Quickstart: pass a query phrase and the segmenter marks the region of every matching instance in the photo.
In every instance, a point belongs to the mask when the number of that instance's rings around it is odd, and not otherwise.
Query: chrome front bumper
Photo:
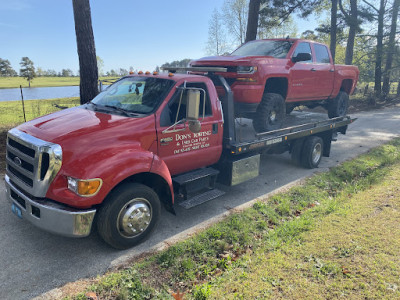
[[[65,236],[72,237],[84,237],[89,235],[91,230],[92,224],[96,211],[95,209],[81,210],[68,207],[49,200],[35,200],[31,199],[21,192],[10,180],[9,176],[6,175],[5,178],[7,194],[7,198],[22,212],[22,217],[34,225],[46,231]]]

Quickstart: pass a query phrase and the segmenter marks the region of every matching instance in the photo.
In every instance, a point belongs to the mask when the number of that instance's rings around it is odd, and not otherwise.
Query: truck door
[[[307,61],[303,61],[297,62],[291,67],[290,72],[291,84],[289,88],[288,101],[307,100],[311,100],[313,96],[317,78],[316,79],[316,74],[312,60]],[[292,56],[293,57],[297,56],[298,53],[307,53],[312,54],[310,43],[306,42],[300,42],[297,46]]]
[[[160,113],[157,118],[158,154],[164,161],[167,165],[170,171],[171,175],[175,175],[199,168],[208,166],[217,162],[222,152],[222,137],[223,131],[221,118],[216,117],[215,113],[211,104],[207,86],[204,82],[188,82],[185,87],[192,88],[200,88],[200,106],[199,106],[201,129],[199,133],[194,133],[189,130],[187,122],[182,121],[186,115],[185,91],[182,95],[182,89],[177,89],[168,103],[162,108]],[[181,123],[174,125],[180,119]],[[204,119],[203,116],[203,108],[204,110]]]
[[[318,76],[315,86],[316,87],[313,91],[312,97],[315,97],[321,99],[326,99],[331,95],[333,87],[334,81],[334,66],[331,62],[330,56],[327,48],[325,45],[317,44],[313,44],[315,56],[315,62],[314,66],[315,72]]]

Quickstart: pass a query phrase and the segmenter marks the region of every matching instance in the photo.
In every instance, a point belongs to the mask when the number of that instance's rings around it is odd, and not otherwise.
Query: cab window
[[[316,57],[316,62],[319,63],[330,63],[330,59],[328,50],[327,50],[326,46],[318,44],[314,44],[314,48]]]
[[[178,88],[169,102],[163,110],[160,117],[160,126],[168,126],[173,125],[176,121],[180,121],[186,117],[186,104],[185,100],[186,92],[183,90]],[[197,83],[189,82],[185,84],[187,88],[200,88],[200,95],[199,116],[201,121],[203,114],[203,107],[204,109],[204,116],[206,117],[212,115],[212,110],[208,91],[205,83]],[[179,87],[183,89],[183,84]],[[205,107],[203,105],[205,99]],[[181,100],[181,104],[179,108],[179,106]]]
[[[298,53],[310,53],[308,54],[312,55],[310,44],[306,42],[302,42],[298,44],[293,54],[293,57],[296,57]],[[313,60],[309,60],[307,61],[303,61],[300,63],[311,63],[312,61]]]

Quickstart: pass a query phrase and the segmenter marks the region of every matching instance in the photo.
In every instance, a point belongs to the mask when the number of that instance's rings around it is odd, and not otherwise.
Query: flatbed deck
[[[253,128],[251,119],[237,118],[235,121],[235,131],[236,137],[234,143],[230,143],[231,154],[241,154],[269,147],[284,142],[288,142],[292,140],[327,131],[338,131],[344,134],[348,125],[356,120],[348,116],[329,119],[326,114],[306,111],[293,111],[290,115],[286,116],[284,125],[282,129],[261,133],[256,133]]]

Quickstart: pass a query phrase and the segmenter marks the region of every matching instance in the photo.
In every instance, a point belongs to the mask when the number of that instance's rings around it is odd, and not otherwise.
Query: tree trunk
[[[77,49],[79,58],[80,76],[80,102],[83,104],[93,99],[98,93],[98,72],[94,39],[91,18],[91,13],[89,0],[72,0],[73,6],[75,25],[77,44]]]
[[[385,0],[380,0],[380,7],[378,13],[378,20],[377,43],[376,50],[375,73],[375,82],[374,91],[376,96],[379,97],[381,94],[382,69],[383,44],[383,30],[384,24],[385,4]]]
[[[386,62],[385,70],[384,74],[383,85],[382,90],[385,97],[389,94],[390,86],[389,81],[390,83],[390,73],[392,66],[393,59],[393,55],[395,51],[395,42],[397,23],[397,19],[399,11],[400,0],[394,0],[393,5],[392,14],[391,31],[390,29],[388,48]]]
[[[335,61],[336,46],[337,28],[337,12],[338,0],[332,0],[331,15],[331,23],[330,42],[330,49],[333,61],[334,63]]]
[[[255,40],[257,35],[258,23],[259,18],[260,2],[262,0],[250,0],[249,5],[248,20],[247,25],[246,38],[245,42],[252,41],[250,40]]]
[[[346,47],[345,62],[346,65],[351,65],[353,61],[353,55],[355,39],[357,29],[358,25],[358,17],[357,4],[357,0],[350,0],[350,4],[349,25],[349,34],[347,43]]]
[[[400,80],[399,78],[397,89],[397,96],[400,96]]]

